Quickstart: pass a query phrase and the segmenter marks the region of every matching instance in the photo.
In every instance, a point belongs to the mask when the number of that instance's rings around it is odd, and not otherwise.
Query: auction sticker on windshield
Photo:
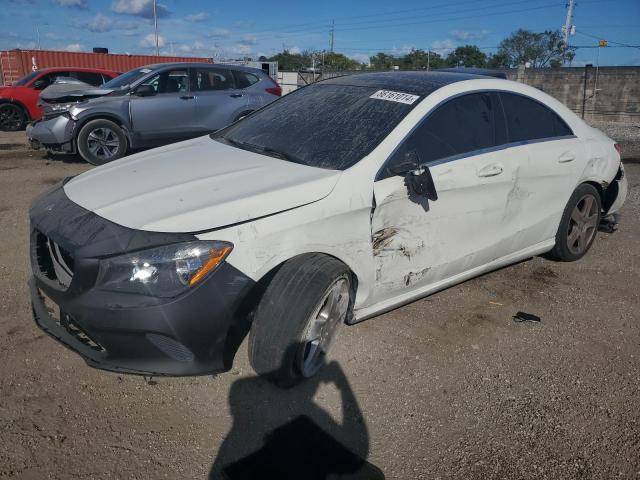
[[[370,98],[390,101],[412,105],[417,99],[421,98],[419,96],[406,93],[386,90],[379,90],[371,95]]]

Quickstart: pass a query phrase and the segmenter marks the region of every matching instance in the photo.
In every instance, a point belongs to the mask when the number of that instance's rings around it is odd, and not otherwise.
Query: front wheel
[[[267,288],[256,312],[249,336],[249,359],[254,370],[278,385],[288,387],[316,374],[325,363],[327,354],[334,342],[340,325],[345,322],[352,307],[353,286],[351,273],[344,264],[329,256],[318,254],[298,256],[286,262],[278,271]]]
[[[18,131],[24,129],[27,121],[27,116],[24,110],[19,106],[11,103],[8,103],[0,105],[0,130],[7,131]]]
[[[91,120],[83,126],[80,131],[77,138],[77,143],[78,151],[84,160],[94,165],[101,165],[120,158],[126,154],[127,150],[127,139],[122,128],[112,121],[104,119]]]
[[[579,260],[586,254],[594,242],[601,218],[601,201],[600,194],[592,184],[581,184],[574,192],[565,208],[556,236],[556,243],[549,255],[554,259],[567,262]]]

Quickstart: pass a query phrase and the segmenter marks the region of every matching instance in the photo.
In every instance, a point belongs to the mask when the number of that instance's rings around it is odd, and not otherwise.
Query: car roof
[[[145,68],[154,70],[165,67],[184,68],[206,67],[221,68],[227,68],[255,73],[257,72],[264,74],[265,72],[260,69],[240,65],[219,63],[197,62],[170,62],[166,63],[162,63],[152,64],[136,68],[139,69]]]
[[[461,81],[476,79],[486,79],[486,76],[465,73],[449,72],[396,71],[390,72],[377,72],[356,74],[328,79],[317,83],[325,85],[343,85],[367,87],[404,92],[422,96],[426,96],[430,94],[434,91],[446,85]]]
[[[91,72],[108,73],[114,73],[118,74],[118,72],[113,70],[99,68],[83,67],[48,67],[37,70],[39,72],[47,72],[66,71],[70,70],[77,71]]]

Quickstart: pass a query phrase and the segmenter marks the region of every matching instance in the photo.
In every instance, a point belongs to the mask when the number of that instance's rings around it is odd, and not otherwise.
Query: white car
[[[627,185],[617,145],[553,98],[529,86],[500,79],[456,73],[365,73],[328,80],[300,89],[212,135],[134,155],[65,181],[37,199],[31,209],[33,275],[31,290],[35,318],[41,328],[83,356],[90,365],[113,371],[155,375],[192,375],[229,370],[238,346],[249,330],[249,359],[255,370],[282,384],[292,384],[317,372],[342,323],[353,324],[494,269],[543,253],[562,261],[576,261],[589,250],[603,217],[611,219],[625,200]],[[47,306],[59,305],[59,312],[49,313]]]

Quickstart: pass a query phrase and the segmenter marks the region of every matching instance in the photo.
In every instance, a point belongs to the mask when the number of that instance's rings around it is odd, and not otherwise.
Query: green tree
[[[550,66],[555,67],[560,66],[564,59],[571,61],[574,57],[575,53],[575,49],[570,48],[566,49],[560,32],[548,30],[540,33],[519,29],[501,42],[499,46],[498,55],[501,55],[506,60],[506,64],[511,67],[516,67],[527,62],[534,68],[538,68]]]
[[[269,58],[268,61],[277,61],[279,70],[286,71],[297,71],[306,68],[305,60],[301,54],[297,53],[292,53],[286,49],[284,51],[277,54]]]
[[[480,50],[476,45],[465,45],[458,47],[448,55],[445,61],[447,66],[454,67],[462,66],[465,67],[473,67],[482,68],[487,66],[487,55]]]
[[[393,66],[397,64],[394,56],[380,52],[375,55],[370,57],[370,64],[372,69],[377,70],[389,70],[393,68]]]
[[[324,52],[324,65],[325,69],[336,70],[354,70],[359,69],[363,66],[359,62],[348,57],[343,54],[334,52]],[[316,52],[316,63],[319,64],[322,62],[323,56],[322,52]]]
[[[509,68],[509,58],[503,53],[498,52],[495,54],[488,57],[487,64],[488,68],[498,69],[503,68]]]
[[[403,56],[400,60],[399,64],[401,69],[406,70],[423,70],[442,67],[444,63],[442,57],[436,53],[432,52],[428,52],[421,49],[413,49]]]

